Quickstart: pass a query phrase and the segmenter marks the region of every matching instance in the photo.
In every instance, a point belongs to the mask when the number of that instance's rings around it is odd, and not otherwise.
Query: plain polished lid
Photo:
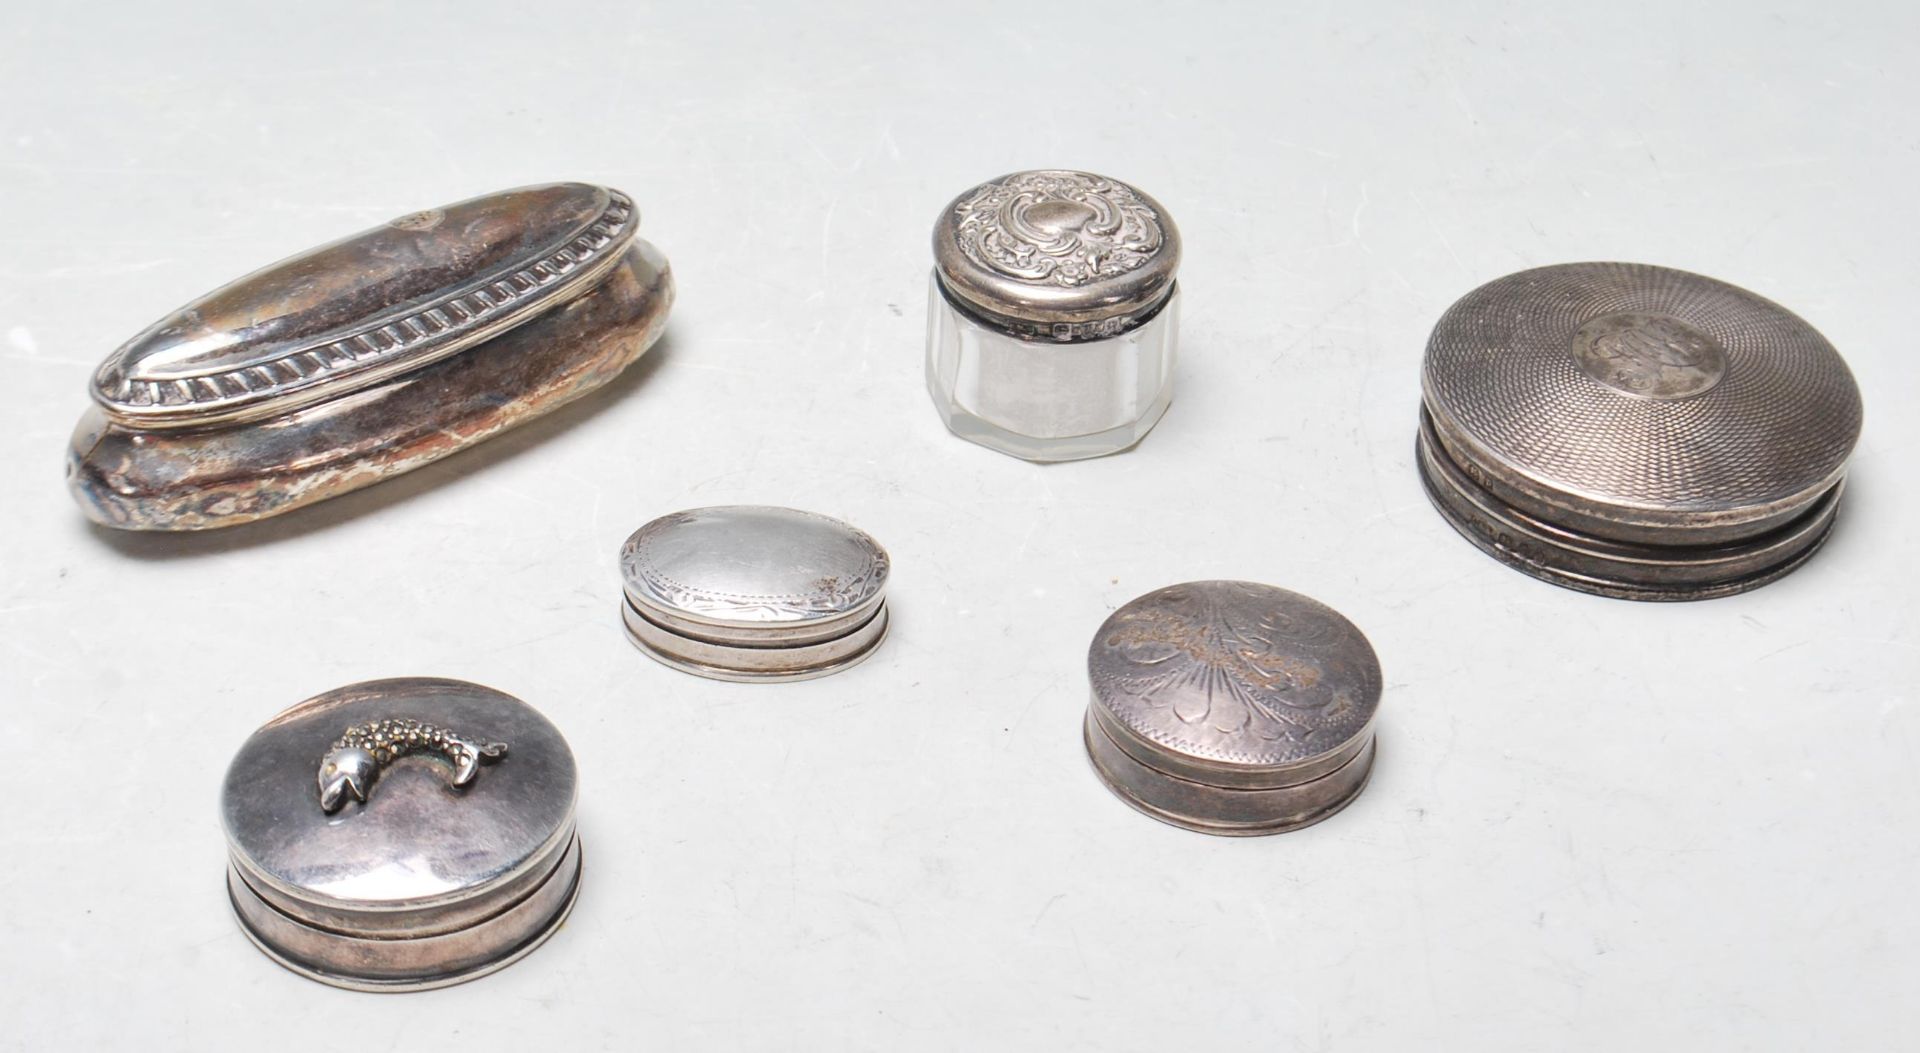
[[[946,290],[989,315],[1004,316],[1042,325],[1087,322],[1143,312],[1158,303],[1172,290],[1180,260],[1180,235],[1160,203],[1135,187],[1104,176],[1069,170],[1038,170],[1009,174],[972,188],[952,201],[937,219],[933,233],[934,268]]]
[[[891,563],[885,550],[868,534],[839,520],[818,514],[774,506],[718,506],[671,513],[647,523],[626,540],[620,558],[627,599],[638,609],[674,626],[690,623],[743,634],[776,636],[864,621],[883,601]]]
[[[221,811],[233,860],[250,882],[263,883],[287,897],[330,910],[413,911],[473,901],[529,873],[552,866],[571,839],[577,784],[574,757],[558,730],[536,710],[510,695],[479,685],[448,679],[406,678],[355,683],[309,699],[279,714],[244,742],[226,773]],[[468,786],[452,786],[453,763],[439,753],[423,750],[396,757],[378,772],[363,803],[351,799],[331,815],[321,807],[319,771],[349,728],[410,719],[479,743],[505,745],[503,755],[480,766]]]
[[[1173,585],[1145,594],[1120,607],[1103,623],[1089,647],[1088,664],[1095,713],[1145,763],[1197,779],[1216,772],[1222,784],[1270,775],[1283,785],[1288,775],[1341,763],[1369,738],[1382,691],[1382,671],[1370,643],[1350,621],[1324,604],[1288,590],[1258,583],[1212,580]]]

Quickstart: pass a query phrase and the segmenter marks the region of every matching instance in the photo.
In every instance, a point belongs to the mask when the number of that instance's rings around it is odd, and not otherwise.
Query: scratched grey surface
[[[1897,1048],[1920,1028],[1920,780],[1915,638],[1913,250],[1920,162],[1912,5],[1252,5],[1171,15],[1168,7],[546,4],[530,19],[468,2],[371,9],[13,4],[0,14],[0,350],[5,543],[0,549],[0,1048],[329,1049],[1350,1049]],[[61,489],[60,457],[92,364],[121,340],[185,300],[261,263],[416,208],[554,177],[604,181],[633,193],[684,290],[666,344],[605,396],[419,474],[271,525],[202,538],[117,539],[88,529]],[[1480,556],[1426,507],[1412,462],[1419,357],[1428,326],[1458,294],[1527,265],[1617,257],[1704,271],[1789,304],[1844,350],[1864,387],[1868,421],[1839,535],[1807,569],[1756,594],[1691,606],[1633,605],[1554,590]],[[295,979],[255,953],[225,914],[215,800],[226,759],[255,724],[298,699],[361,677],[462,676],[519,694],[552,716],[579,751],[588,871],[578,913],[550,945],[498,977],[427,996],[356,996]],[[947,437],[922,391],[920,359],[930,220],[960,187],[1041,164],[1105,171],[1146,188],[1176,213],[1187,242],[1183,363],[1171,412],[1137,453],[1039,469]],[[1271,581],[1335,605],[1370,634],[1388,676],[1373,786],[1336,821],[1275,839],[1213,840],[1153,824],[1110,798],[1084,766],[1078,736],[1087,637],[1115,605],[1164,583],[1221,576]],[[894,638],[872,662],[840,678],[775,687],[707,683],[654,666],[621,639],[617,547],[633,527],[672,508],[738,502],[796,504],[860,524],[896,557]]]

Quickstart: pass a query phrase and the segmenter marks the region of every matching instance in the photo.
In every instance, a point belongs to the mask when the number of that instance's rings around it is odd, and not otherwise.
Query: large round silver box
[[[1568,588],[1634,600],[1683,600],[1729,595],[1764,585],[1802,565],[1827,538],[1841,500],[1846,464],[1860,434],[1863,407],[1856,383],[1837,351],[1817,330],[1787,309],[1743,289],[1696,274],[1640,264],[1578,263],[1523,271],[1486,284],[1454,303],[1434,328],[1425,356],[1418,461],[1429,495],[1450,524],[1479,548],[1518,570]]]

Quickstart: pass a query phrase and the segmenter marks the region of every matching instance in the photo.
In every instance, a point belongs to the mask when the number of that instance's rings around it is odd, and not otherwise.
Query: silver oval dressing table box
[[[540,946],[566,918],[578,893],[582,856],[575,830],[576,771],[573,755],[558,730],[530,706],[499,691],[455,680],[407,678],[356,683],[309,699],[280,714],[246,740],[229,766],[221,811],[230,852],[228,883],[232,906],[247,936],[274,960],[301,975],[340,987],[380,991],[418,990],[455,984],[500,969]]]
[[[559,183],[515,189],[406,215],[381,226],[282,261],[207,294],[134,337],[99,366],[92,383],[93,406],[76,428],[68,458],[69,484],[87,516],[109,527],[142,530],[186,530],[222,527],[272,516],[407,472],[532,419],[607,383],[651,346],[662,331],[675,288],[664,255],[636,235],[640,215],[630,199],[614,189],[581,183]]]
[[[1815,328],[1783,307],[1746,290],[1697,274],[1638,264],[1580,262],[1520,272],[1481,286],[1453,305],[1436,325],[1426,350],[1417,457],[1429,496],[1451,525],[1483,551],[1532,576],[1579,591],[1637,600],[1688,600],[1728,595],[1764,585],[1801,566],[1827,538],[1841,500],[1845,467],[1863,426],[1860,392],[1841,355]]]
[[[1162,206],[1147,194],[1118,180],[1076,170],[1018,172],[978,185],[952,201],[934,225],[927,344],[927,383],[936,406],[951,432],[982,445],[1034,462],[1066,461],[1110,454],[1134,446],[1155,426],[1171,401],[1178,332],[1178,292],[1175,281],[1181,253],[1179,232]]]
[[[1346,807],[1365,787],[1375,758],[1374,725],[1382,690],[1381,668],[1368,640],[1347,618],[1313,599],[1274,586],[1238,581],[1200,581],[1166,587],[1129,601],[1105,620],[1088,651],[1091,696],[1082,733],[1095,773],[1119,798],[1145,814],[1182,828],[1217,835],[1244,836],[1279,833],[1311,825]]]
[[[713,679],[750,682],[805,680],[840,672],[867,659],[884,640],[891,620],[884,594],[892,566],[887,553],[870,535],[834,518],[787,508],[767,506],[720,506],[672,513],[649,522],[628,538],[620,553],[624,587],[623,618],[630,640],[645,653],[670,667]]]

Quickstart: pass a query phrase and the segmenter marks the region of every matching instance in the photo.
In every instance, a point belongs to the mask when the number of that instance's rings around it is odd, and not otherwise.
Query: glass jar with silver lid
[[[1080,171],[1042,170],[1009,174],[962,193],[941,213],[933,232],[934,267],[929,292],[927,379],[931,395],[949,429],[966,439],[1029,461],[1064,461],[1105,455],[1132,447],[1154,427],[1171,401],[1177,339],[1180,236],[1170,216],[1151,196],[1117,180]]]
[[[1418,460],[1430,498],[1450,523],[1482,550],[1527,574],[1573,589],[1635,600],[1685,600],[1727,595],[1764,585],[1800,566],[1826,540],[1842,497],[1845,468],[1863,424],[1860,392],[1841,355],[1812,326],[1776,303],[1712,278],[1654,266],[1616,263],[1580,263],[1539,268],[1498,279],[1464,296],[1437,323],[1426,349]]]
[[[582,855],[575,829],[576,772],[573,755],[558,730],[538,712],[512,696],[478,685],[446,679],[408,678],[355,683],[314,697],[279,714],[245,741],[226,772],[221,810],[230,853],[230,901],[244,931],[262,951],[292,971],[335,986],[376,991],[416,990],[451,985],[501,969],[541,945],[567,917],[578,893]]]
[[[884,595],[891,568],[888,554],[871,536],[841,521],[818,514],[771,506],[720,506],[673,513],[647,523],[627,539],[620,556],[624,587],[623,619],[631,641],[645,653],[671,667],[713,679],[736,681],[784,681],[816,678],[844,670],[868,658],[886,637],[890,618]]]
[[[1313,599],[1269,585],[1236,581],[1199,581],[1166,587],[1130,601],[1107,618],[1089,647],[1088,664],[1092,695],[1084,723],[1084,741],[1097,776],[1122,800],[1156,819],[1197,832],[1241,836],[1277,833],[1311,825],[1346,807],[1367,784],[1374,758],[1374,722],[1383,686],[1379,663],[1367,639],[1347,618]]]

